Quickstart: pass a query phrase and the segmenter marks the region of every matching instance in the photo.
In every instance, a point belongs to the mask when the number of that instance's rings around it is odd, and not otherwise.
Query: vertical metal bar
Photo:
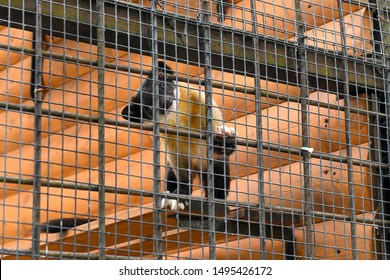
[[[389,14],[385,10],[385,8],[390,9],[388,1],[384,0],[377,0],[377,10],[379,19],[379,23],[381,42],[380,41],[382,52],[382,63],[384,71],[384,85],[385,97],[384,95],[385,103],[385,111],[387,115],[385,127],[386,132],[382,133],[388,137],[385,139],[387,147],[387,154],[383,157],[387,159],[387,164],[389,164],[390,158],[390,18]],[[390,188],[388,185],[389,179],[388,177],[383,179],[386,180],[387,184],[383,184],[387,187],[383,190],[383,214],[384,220],[390,220]],[[385,245],[383,249],[384,259],[390,259],[390,229],[385,226],[385,230],[384,239]],[[386,173],[390,175],[390,166]]]
[[[35,28],[35,82],[34,97],[34,171],[33,194],[33,202],[32,233],[32,259],[39,259],[40,251],[40,216],[41,194],[41,149],[42,127],[42,97],[43,93],[42,84],[42,28],[41,5],[41,1],[37,0],[35,2],[36,13]]]
[[[384,209],[383,192],[385,184],[385,176],[386,170],[380,166],[376,171],[377,171],[374,189],[372,196],[376,198],[377,205],[375,205],[375,200],[372,201],[373,209],[377,208],[377,213],[376,218],[384,221]],[[369,117],[369,123],[372,124],[372,129],[370,129],[371,135],[373,139],[374,158],[375,162],[380,163],[384,162],[382,151],[383,151],[381,139],[381,122],[382,118],[377,115]],[[372,17],[371,17],[373,29],[372,33],[373,37],[373,58],[378,61],[380,61],[381,55],[381,35],[379,23],[378,10],[377,8],[371,8]],[[381,225],[376,224],[374,228],[374,238],[376,239],[374,243],[374,251],[375,249],[377,259],[383,259],[382,251],[385,246],[384,238],[385,236],[385,228]],[[379,104],[381,102],[381,98],[375,93],[371,93],[371,105],[373,113],[377,113],[381,112]],[[370,3],[375,3],[377,0],[370,0]],[[380,70],[384,72],[384,69]]]
[[[374,158],[375,162],[382,163],[383,159],[382,154],[383,149],[380,137],[381,137],[380,128],[380,119],[378,115],[377,115],[370,118],[370,123],[373,125],[372,132],[374,151]],[[377,198],[377,211],[378,219],[384,220],[384,202],[383,192],[384,184],[383,179],[385,175],[383,171],[382,167],[379,167],[377,177],[378,177],[377,181],[375,185],[376,189],[372,196]],[[384,250],[385,246],[385,241],[384,243],[385,235],[385,228],[379,225],[378,230],[375,237],[378,241],[375,243],[379,245],[375,249],[378,256],[379,250]],[[380,113],[380,109],[378,105],[379,100],[376,95],[372,93],[371,96],[372,111]],[[382,259],[383,257],[382,255],[377,259]]]
[[[344,87],[343,91],[344,95],[345,119],[346,135],[346,152],[347,156],[348,180],[348,192],[350,200],[349,201],[350,214],[351,234],[351,239],[352,257],[355,261],[358,257],[357,252],[356,225],[356,220],[354,188],[354,176],[353,172],[352,151],[351,136],[350,107],[349,84],[349,72],[347,60],[346,38],[344,14],[342,0],[337,0],[338,7],[340,18],[340,28],[343,60],[342,61],[342,67],[344,75],[345,76],[341,78],[344,82]]]
[[[308,102],[309,95],[306,60],[305,41],[305,26],[302,18],[301,5],[300,0],[295,0],[295,13],[296,21],[297,43],[297,75],[299,80],[298,83],[300,87],[301,114],[302,124],[302,156],[304,172],[304,194],[305,198],[304,205],[304,222],[306,230],[305,232],[306,252],[308,258],[310,259],[314,257],[313,232],[313,222],[312,213],[313,209],[312,192],[311,180],[310,151],[309,119]]]
[[[225,14],[225,10],[224,5],[225,5],[224,0],[215,0],[217,7],[218,18],[218,22],[221,23],[224,21]]]
[[[153,80],[152,91],[155,95],[153,101],[153,184],[154,200],[153,227],[153,234],[155,259],[162,259],[162,212],[160,207],[161,205],[161,191],[160,180],[161,176],[160,163],[160,135],[159,128],[160,130],[159,119],[159,89],[158,82],[159,84],[158,53],[158,40],[157,17],[156,13],[157,9],[157,0],[153,0],[151,3],[151,12],[152,34],[152,62]]]
[[[255,75],[255,87],[256,109],[256,124],[257,146],[258,182],[258,190],[259,194],[258,201],[259,206],[260,242],[260,259],[266,259],[266,241],[265,212],[264,189],[264,175],[263,152],[262,118],[261,93],[260,65],[258,62],[259,52],[257,17],[256,10],[257,12],[256,0],[251,0],[251,11],[252,23],[253,43],[254,53]]]
[[[99,259],[105,259],[105,143],[104,145],[105,134],[104,125],[105,127],[104,110],[104,82],[105,38],[104,32],[105,21],[104,12],[105,14],[104,4],[104,0],[97,0],[96,4],[97,16],[97,56],[98,78],[98,166],[99,206]]]
[[[209,256],[210,259],[216,259],[215,218],[214,186],[213,173],[213,142],[212,119],[212,82],[211,51],[210,22],[209,15],[211,7],[209,0],[202,0],[201,15],[200,14],[201,30],[200,47],[203,52],[203,58],[205,82],[206,121],[206,130],[207,160],[208,164],[207,173],[207,177],[208,185],[207,183],[208,203],[208,224]]]

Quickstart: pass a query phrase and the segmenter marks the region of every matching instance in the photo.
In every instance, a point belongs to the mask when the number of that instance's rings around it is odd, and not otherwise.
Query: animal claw
[[[234,128],[228,127],[224,125],[222,126],[218,126],[216,129],[218,134],[229,137],[233,137],[237,136],[237,134]]]

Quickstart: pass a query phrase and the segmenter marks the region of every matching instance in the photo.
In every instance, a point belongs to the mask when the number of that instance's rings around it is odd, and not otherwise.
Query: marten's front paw
[[[218,126],[216,129],[217,134],[222,135],[220,136],[224,136],[231,137],[232,138],[237,136],[237,134],[234,128],[228,127],[224,125],[222,126]]]
[[[214,139],[214,152],[215,152],[222,155],[228,155],[228,156],[233,153],[236,149],[236,140],[224,141],[230,139],[234,139],[238,136],[234,128],[229,127],[225,126],[218,126],[216,129],[216,133],[217,137],[215,138]]]

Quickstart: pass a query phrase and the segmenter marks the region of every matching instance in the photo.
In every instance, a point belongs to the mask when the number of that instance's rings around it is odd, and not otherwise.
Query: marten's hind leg
[[[182,195],[190,195],[192,192],[192,184],[191,175],[187,164],[184,163],[189,161],[183,159],[180,161],[182,166],[180,166],[176,169],[170,165],[167,170],[166,184],[168,193],[174,193]],[[179,210],[177,209],[183,210],[188,204],[188,202],[181,199],[171,199],[167,198],[167,199],[163,198],[161,204],[161,208],[169,207],[173,210]]]
[[[214,194],[214,198],[222,199],[226,199],[228,192],[230,188],[230,182],[231,180],[230,175],[229,162],[226,160],[215,160],[213,164],[213,170]],[[207,173],[203,173],[202,176],[203,186],[207,187]],[[209,192],[209,191],[207,189],[206,194],[207,197]]]
[[[170,193],[172,193],[176,191],[177,187],[177,181],[178,181],[175,173],[173,168],[168,164],[167,166],[166,181],[166,190]]]

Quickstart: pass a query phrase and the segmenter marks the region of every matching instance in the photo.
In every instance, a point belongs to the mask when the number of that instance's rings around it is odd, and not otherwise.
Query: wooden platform
[[[106,253],[110,258],[123,257],[155,258],[156,254],[154,250],[154,211],[152,203],[141,208],[134,208],[107,216],[105,229],[106,235]],[[162,237],[162,252],[163,259],[199,259],[208,258],[208,248],[207,213],[199,214],[198,210],[206,208],[206,203],[192,201],[191,206],[194,213],[184,212],[176,213],[169,211],[162,211],[162,221],[161,225]],[[223,204],[216,204],[216,231],[217,255],[218,259],[258,259],[260,251],[257,210],[250,210],[241,208],[229,210]],[[305,258],[304,233],[301,217],[296,215],[273,213],[266,211],[266,230],[267,246],[266,251],[269,259],[293,259]],[[67,231],[63,233],[49,234],[41,233],[41,249],[43,253],[46,251],[68,253],[83,253],[90,254],[92,259],[99,249],[98,220],[92,222]],[[318,223],[315,227],[315,235],[316,257],[320,259],[340,259],[351,258],[351,246],[349,234],[350,229],[349,222],[337,221],[329,221],[324,223]],[[374,226],[368,223],[364,224],[358,223],[357,231],[359,256],[363,259],[374,259],[376,249],[374,243]],[[16,248],[22,252],[31,248],[31,241],[18,241],[5,244],[5,249]],[[368,213],[357,217],[369,219],[373,219],[376,215]],[[16,256],[9,254],[1,259],[14,259]],[[30,257],[21,255],[17,257],[27,259]],[[222,213],[227,211],[226,216]]]

